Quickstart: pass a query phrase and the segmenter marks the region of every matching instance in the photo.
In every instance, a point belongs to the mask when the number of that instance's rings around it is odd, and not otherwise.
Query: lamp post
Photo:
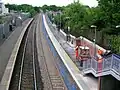
[[[94,43],[94,57],[96,57],[96,30],[97,26],[93,25],[91,25],[91,28],[95,28],[95,32]]]
[[[70,41],[70,27],[68,25],[68,41]]]
[[[66,17],[66,20],[69,20],[70,18],[71,17]],[[67,21],[67,25],[68,27],[68,23]]]
[[[117,24],[116,29],[120,28],[120,25],[118,25]],[[118,32],[118,34],[119,34],[119,33]]]
[[[68,35],[70,32],[70,27],[68,25]]]
[[[96,30],[97,26],[93,25],[90,26],[93,28],[95,28],[95,32],[94,43],[95,46],[94,51],[94,57],[97,57],[96,56]],[[101,88],[101,76],[99,76],[98,81],[98,90],[102,89]],[[98,69],[101,68],[102,68],[102,63],[99,63],[98,61]],[[97,58],[95,58],[95,59],[96,59]],[[101,71],[101,73],[102,73],[102,72]]]
[[[116,28],[120,28],[120,25],[117,25]],[[120,48],[119,46],[119,50],[120,52]],[[118,32],[118,34],[119,34],[119,33]]]
[[[68,25],[68,21],[67,24],[67,34],[66,38],[67,40],[65,41],[68,41],[68,36],[69,38],[68,34],[70,31],[70,27]],[[70,17],[65,17],[67,21]]]
[[[61,11],[59,11],[60,17],[60,30],[61,28]]]
[[[120,28],[120,25],[117,25],[116,28]]]
[[[80,35],[81,45],[84,46],[84,38],[81,36]]]

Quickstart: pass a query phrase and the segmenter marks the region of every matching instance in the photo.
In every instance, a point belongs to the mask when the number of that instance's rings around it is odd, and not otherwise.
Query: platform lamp
[[[116,28],[120,28],[120,25],[117,25]]]
[[[68,41],[70,41],[70,27],[68,25]]]
[[[120,28],[120,25],[118,25],[117,24],[116,29]],[[119,34],[120,36],[120,33],[118,33]]]
[[[68,25],[68,21],[67,24],[67,34],[66,38],[67,40],[65,41],[68,41],[68,34],[70,31],[70,27]],[[66,20],[69,20],[71,18],[69,17],[65,17]]]
[[[96,60],[96,30],[97,26],[93,25],[91,25],[91,28],[95,28],[95,32],[94,30],[95,34],[93,42],[94,40],[94,57]],[[98,90],[100,90],[101,81],[101,77],[99,75],[98,82]]]
[[[120,28],[120,25],[117,25],[116,28]],[[119,46],[119,50],[120,52],[120,48]]]
[[[91,25],[91,28],[95,28],[95,34],[93,42],[94,40],[94,57],[96,57],[96,30],[97,26],[93,25]]]
[[[61,13],[62,15],[61,10],[59,10],[60,18],[60,30],[61,28]]]
[[[120,28],[120,25],[118,25],[117,24],[116,29],[119,28]]]
[[[82,45],[84,46],[84,37],[80,36],[81,44]]]

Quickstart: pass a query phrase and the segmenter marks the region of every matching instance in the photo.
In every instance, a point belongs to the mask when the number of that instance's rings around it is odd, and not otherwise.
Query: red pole
[[[98,60],[98,69],[99,73],[102,73],[102,59]],[[98,90],[102,89],[100,88],[101,84],[101,76],[99,76],[98,81]]]
[[[76,49],[76,59],[78,59],[78,46]]]

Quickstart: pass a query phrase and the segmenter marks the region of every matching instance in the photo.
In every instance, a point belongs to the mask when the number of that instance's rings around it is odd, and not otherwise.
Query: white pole
[[[60,14],[60,30],[61,28],[61,12]]]
[[[95,28],[95,38],[94,42],[95,46],[94,51],[94,57],[96,57],[96,26]]]

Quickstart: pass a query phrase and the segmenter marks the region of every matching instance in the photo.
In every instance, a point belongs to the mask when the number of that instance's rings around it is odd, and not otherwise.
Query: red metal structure
[[[76,58],[79,62],[80,60],[80,65],[82,68],[83,64],[84,59],[85,60],[89,60],[90,56],[90,51],[89,47],[88,47],[84,45],[82,45],[82,42],[79,37],[78,39],[77,37],[76,42],[76,50],[75,48],[76,54]]]
[[[90,57],[90,52],[88,51],[90,51],[89,48],[90,47],[84,46],[80,46],[79,49],[79,58],[81,61],[88,60]]]

